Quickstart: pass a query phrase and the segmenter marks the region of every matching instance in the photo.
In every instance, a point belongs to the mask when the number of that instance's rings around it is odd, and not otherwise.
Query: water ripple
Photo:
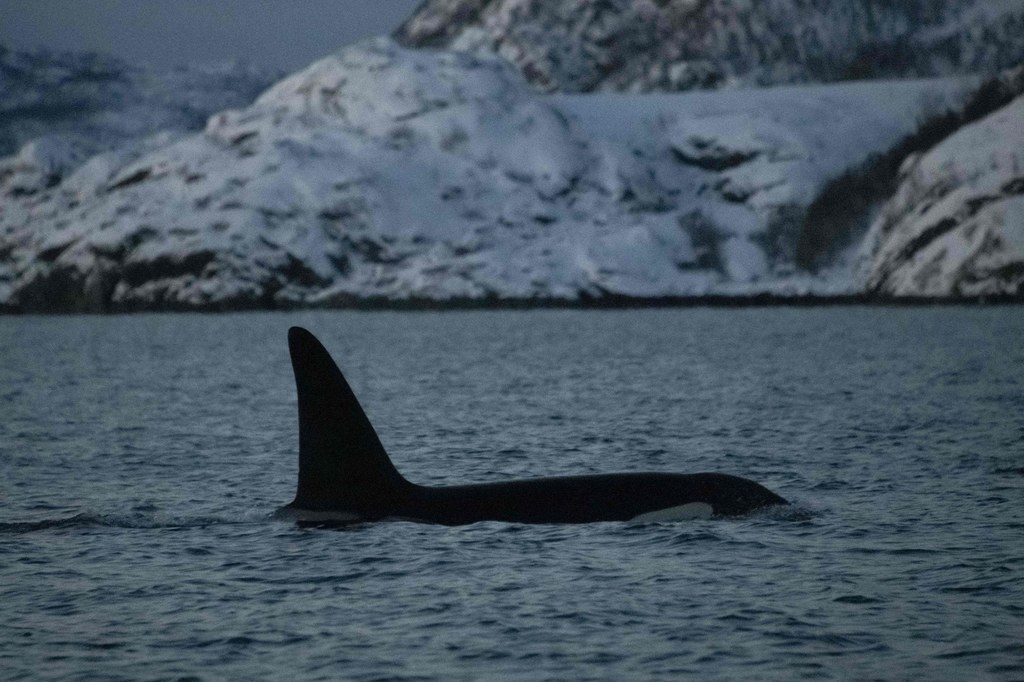
[[[2,417],[0,424],[0,676],[6,679],[297,679],[408,680],[539,679],[926,679],[1021,678],[1024,607],[1020,444],[1024,430],[1018,387],[1024,386],[1024,308],[867,309],[852,308],[427,314],[309,312],[259,315],[0,318]],[[266,516],[295,493],[295,397],[283,331],[295,322],[315,329],[336,354],[400,469],[418,482],[446,483],[584,472],[725,470],[763,482],[797,503],[745,518],[644,525],[533,526],[495,523],[449,528],[407,523],[358,524],[328,531],[272,521]]]

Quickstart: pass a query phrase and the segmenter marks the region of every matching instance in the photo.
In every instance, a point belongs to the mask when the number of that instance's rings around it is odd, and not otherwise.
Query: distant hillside
[[[201,128],[210,114],[227,108],[245,106],[279,76],[236,64],[181,68],[163,71],[132,65],[112,57],[93,54],[12,51],[0,46],[0,157],[12,154],[37,137],[61,138],[65,146],[75,147],[77,156],[85,156],[162,131],[183,131]]]
[[[533,0],[427,1],[398,32],[405,42],[442,48],[410,49],[385,36],[340,50],[271,85],[268,76],[235,66],[160,73],[105,57],[0,52],[0,207],[0,310],[12,312],[191,310],[367,305],[456,305],[823,297],[1024,298],[1023,67],[986,74],[1007,63],[1021,63],[1023,2],[744,0],[538,2]],[[880,78],[920,74],[956,74],[933,78]]]
[[[396,38],[407,46],[495,52],[515,64],[533,85],[544,91],[579,92],[607,90],[636,92],[674,91],[735,85],[759,85],[883,78],[930,77],[972,73],[992,73],[1024,62],[1024,3],[1019,0],[599,0],[428,0],[396,31]]]
[[[920,121],[960,107],[976,87],[974,79],[853,83],[655,95],[543,95],[530,88],[513,66],[495,56],[402,48],[381,38],[342,50],[275,84],[247,108],[214,115],[202,132],[97,155],[66,175],[38,186],[51,153],[47,144],[28,145],[9,166],[0,165],[0,306],[21,311],[192,309],[349,305],[367,301],[587,300],[622,297],[793,295],[855,293],[848,271],[798,272],[792,260],[801,214],[827,181],[913,134]]]

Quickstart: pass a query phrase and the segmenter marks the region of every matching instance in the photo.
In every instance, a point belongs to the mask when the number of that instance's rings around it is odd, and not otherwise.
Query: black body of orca
[[[558,477],[442,487],[424,487],[409,482],[396,470],[365,414],[336,364],[318,340],[310,332],[295,326],[289,330],[289,347],[298,393],[299,429],[299,473],[295,500],[277,511],[276,516],[304,523],[322,524],[393,519],[400,519],[449,525],[468,524],[488,520],[522,523],[580,523],[610,521],[633,521],[640,522],[741,515],[766,506],[788,504],[784,499],[754,481],[719,473],[674,474],[666,473],[628,473]]]

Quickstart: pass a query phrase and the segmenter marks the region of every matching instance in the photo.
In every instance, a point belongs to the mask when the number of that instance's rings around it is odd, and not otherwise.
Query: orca
[[[764,507],[788,504],[786,500],[752,480],[720,473],[621,473],[555,477],[439,487],[419,486],[407,480],[398,472],[343,375],[323,345],[306,329],[292,326],[287,336],[298,396],[299,436],[298,488],[294,500],[277,511],[275,516],[314,526],[385,520],[405,520],[454,526],[484,521],[497,521],[528,524],[568,524],[623,521],[640,523],[742,515]]]

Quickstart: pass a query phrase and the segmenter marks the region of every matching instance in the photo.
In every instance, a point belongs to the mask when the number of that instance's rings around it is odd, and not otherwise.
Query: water
[[[0,678],[511,679],[950,679],[1022,679],[1024,668],[1024,307],[986,309],[703,309],[597,312],[324,313],[0,318]],[[398,522],[359,525],[345,530],[302,529],[266,516],[295,492],[295,398],[284,335],[292,323],[313,329],[339,361],[401,471],[416,482],[434,484],[555,474],[639,470],[732,472],[756,479],[797,503],[793,509],[745,518],[648,525],[524,526],[491,522],[452,528]]]

